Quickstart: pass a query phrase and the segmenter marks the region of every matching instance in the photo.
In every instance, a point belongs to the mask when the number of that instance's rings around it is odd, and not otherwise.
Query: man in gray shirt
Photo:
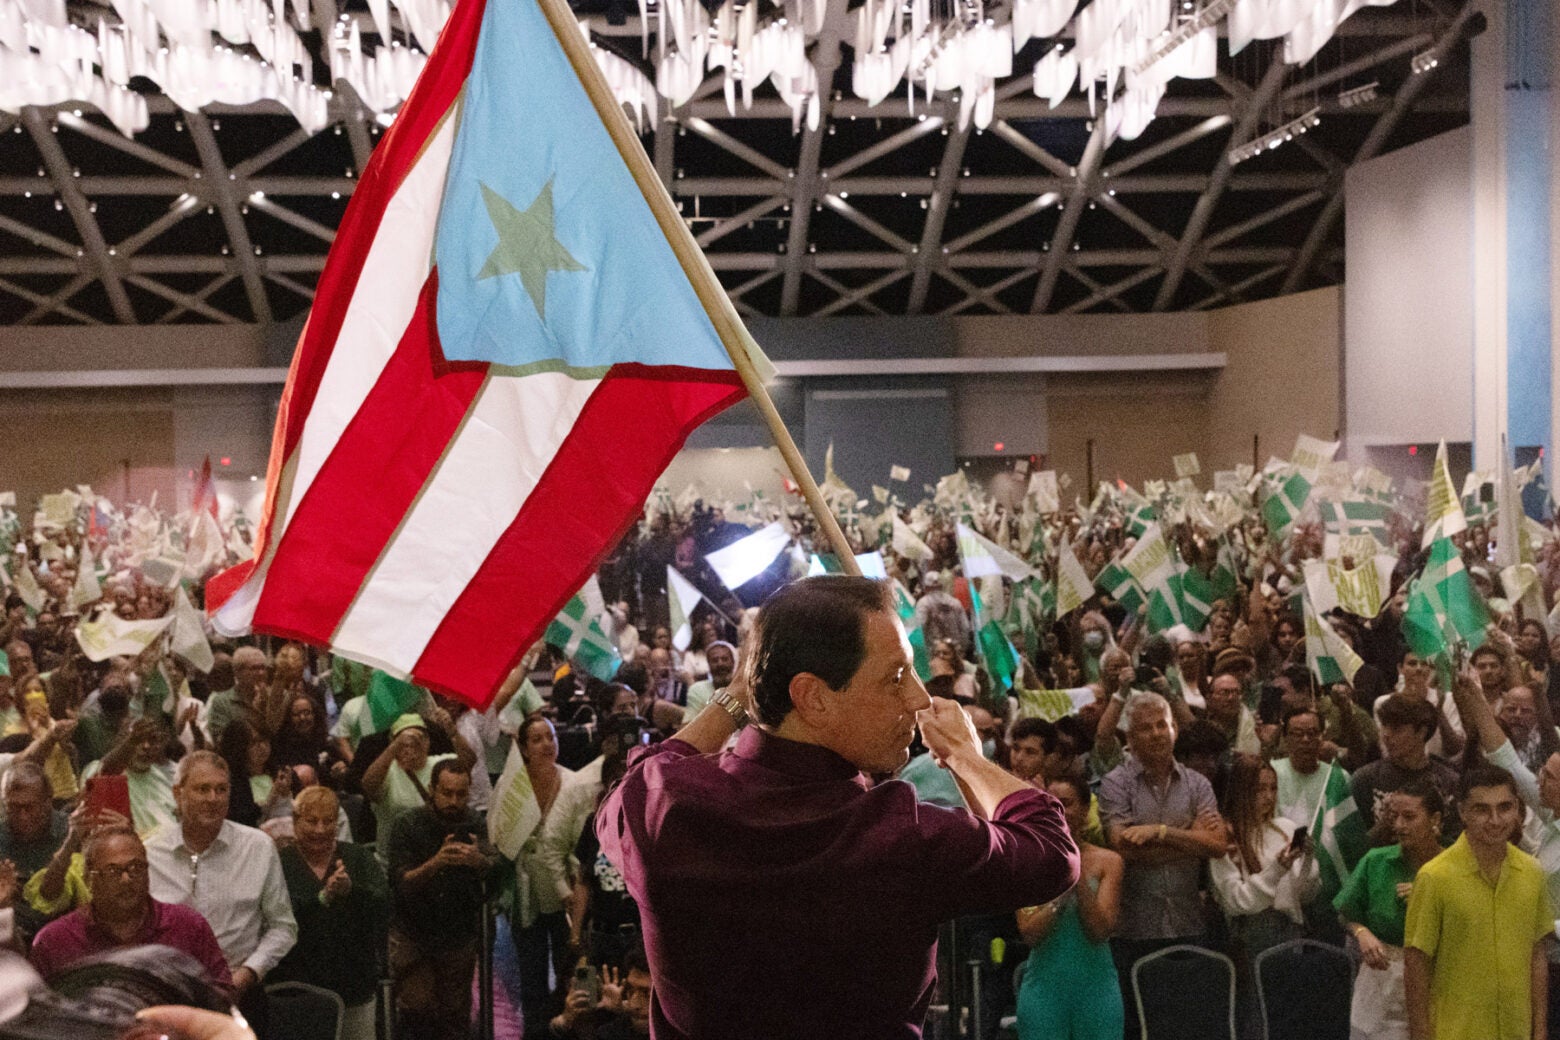
[[[1131,966],[1140,957],[1166,946],[1199,940],[1205,931],[1202,904],[1198,889],[1201,861],[1225,855],[1227,838],[1211,786],[1205,777],[1175,761],[1173,752],[1177,732],[1168,702],[1155,693],[1135,692],[1124,706],[1129,758],[1105,776],[1098,793],[1101,819],[1111,845],[1126,861],[1118,929],[1112,947],[1128,1013],[1127,1036],[1136,1033],[1130,988]]]

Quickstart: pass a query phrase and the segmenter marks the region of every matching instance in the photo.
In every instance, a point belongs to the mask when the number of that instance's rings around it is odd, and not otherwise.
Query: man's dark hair
[[[1488,763],[1483,763],[1470,768],[1461,777],[1458,788],[1458,802],[1466,801],[1475,788],[1505,786],[1520,803],[1521,795],[1513,776],[1507,769]]]
[[[634,943],[624,954],[621,961],[621,970],[623,977],[636,970],[648,975],[650,971],[647,958],[642,944]]]
[[[1028,717],[1015,720],[1007,739],[1010,745],[1020,740],[1036,737],[1040,739],[1043,750],[1048,754],[1055,749],[1057,741],[1057,727],[1047,720],[1037,717]]]
[[[17,593],[11,593],[6,596],[4,610],[8,613],[18,607],[25,607],[27,602]]]
[[[1229,749],[1229,740],[1217,726],[1206,719],[1197,719],[1183,729],[1177,737],[1174,748],[1175,757],[1179,762],[1196,755],[1221,756]]]
[[[1075,754],[1085,754],[1093,748],[1095,736],[1094,730],[1084,725],[1083,721],[1076,715],[1065,715],[1056,720],[1055,728],[1058,739],[1066,739]]]
[[[1377,713],[1381,725],[1412,726],[1421,732],[1423,740],[1429,741],[1436,731],[1438,724],[1438,714],[1435,708],[1426,701],[1394,693],[1383,701]]]
[[[755,623],[753,660],[747,664],[758,721],[778,726],[793,708],[788,685],[796,675],[807,673],[817,676],[832,690],[845,688],[866,656],[865,620],[873,612],[892,613],[887,584],[873,579],[841,575],[822,575],[802,579],[785,587],[768,600],[760,610]]]
[[[1469,659],[1470,663],[1476,663],[1481,656],[1494,656],[1503,666],[1507,664],[1508,659],[1504,650],[1494,643],[1485,643],[1471,653]]]
[[[1315,706],[1295,704],[1284,709],[1281,720],[1283,732],[1287,733],[1292,719],[1301,715],[1314,715],[1320,724],[1323,721],[1319,711]]]
[[[615,683],[627,686],[634,690],[637,696],[643,696],[649,687],[649,676],[648,671],[643,665],[630,661],[622,664],[619,668],[614,679]]]
[[[460,764],[458,758],[448,758],[437,761],[434,765],[430,777],[430,790],[437,787],[442,776],[446,773],[453,773],[470,778],[470,770]]]
[[[1443,795],[1437,787],[1427,780],[1419,778],[1410,781],[1393,793],[1418,799],[1428,815],[1444,815],[1445,807]]]

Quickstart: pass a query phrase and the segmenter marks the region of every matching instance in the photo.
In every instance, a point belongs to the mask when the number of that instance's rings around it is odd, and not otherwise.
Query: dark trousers
[[[513,933],[518,963],[522,1010],[527,1036],[544,1036],[551,1017],[562,1010],[561,994],[566,990],[572,971],[568,948],[569,931],[566,913],[560,911],[541,915],[528,927],[515,929]],[[556,981],[556,985],[549,981],[549,968]]]
[[[258,1040],[275,1040],[271,1034],[269,1018],[269,999],[263,983],[257,983],[249,989],[235,1006],[248,1023]]]

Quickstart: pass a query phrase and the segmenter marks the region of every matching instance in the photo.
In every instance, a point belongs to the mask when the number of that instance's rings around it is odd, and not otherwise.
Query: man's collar
[[[204,856],[219,848],[227,846],[233,825],[231,821],[225,819],[219,828],[216,836],[210,844],[201,852],[193,855]],[[179,828],[178,850],[191,854],[184,840],[182,823]]]
[[[1141,778],[1147,771],[1141,760],[1129,752],[1126,758],[1126,764],[1131,775],[1135,778]],[[1181,777],[1184,767],[1180,762],[1173,759],[1169,773],[1169,780],[1173,781]]]
[[[783,738],[770,733],[755,725],[749,725],[738,737],[735,754],[776,771],[799,777],[821,780],[834,779],[853,779],[861,773],[859,769],[834,751],[824,747]]]

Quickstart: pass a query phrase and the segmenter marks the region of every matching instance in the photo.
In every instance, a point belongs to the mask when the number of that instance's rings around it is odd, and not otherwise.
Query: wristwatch
[[[727,692],[726,688],[721,688],[713,693],[710,698],[710,703],[717,705],[727,712],[732,718],[739,729],[748,722],[748,713],[741,703]]]

